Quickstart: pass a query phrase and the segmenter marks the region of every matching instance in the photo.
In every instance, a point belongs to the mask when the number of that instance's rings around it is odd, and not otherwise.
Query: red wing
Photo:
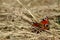
[[[35,27],[39,27],[39,23],[33,23],[34,28]]]

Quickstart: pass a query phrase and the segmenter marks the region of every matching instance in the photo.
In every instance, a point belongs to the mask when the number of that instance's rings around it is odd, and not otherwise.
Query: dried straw
[[[24,7],[26,11],[28,11],[31,16],[33,17],[36,22],[38,22],[37,18],[31,13],[31,11],[26,8],[21,2],[22,1],[17,0],[18,3]]]

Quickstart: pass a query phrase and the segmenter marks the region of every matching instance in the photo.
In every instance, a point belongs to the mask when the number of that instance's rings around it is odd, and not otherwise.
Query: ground
[[[19,0],[23,5],[23,6],[16,1],[18,0],[0,0],[0,40],[60,40],[60,26],[57,22],[56,24],[56,21],[58,17],[56,16],[60,16],[60,10],[59,3],[58,2],[60,1],[56,0]],[[43,31],[38,34],[36,33],[30,32],[33,30],[30,28],[34,27],[31,25],[34,20],[34,19],[24,7],[26,7],[35,17],[38,21],[39,22],[44,18],[47,16],[49,17],[50,26],[49,26],[50,28],[51,29],[47,31]]]

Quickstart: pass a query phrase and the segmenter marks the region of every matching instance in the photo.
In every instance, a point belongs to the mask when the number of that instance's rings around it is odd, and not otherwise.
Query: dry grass
[[[57,3],[57,1],[55,0],[20,0],[23,4],[24,6],[24,7],[18,3],[16,0],[0,0],[0,40],[60,40],[60,25],[55,22],[55,19],[58,18],[56,17],[60,15],[60,8],[58,8]],[[31,24],[33,23],[30,23],[34,21],[33,17],[29,14],[29,12],[24,8],[25,7],[29,10],[30,10],[31,13],[36,17],[38,21],[42,21],[40,20],[42,19],[46,16],[50,17],[49,18],[50,24],[50,30],[49,30],[46,32],[41,32],[38,34],[31,32],[31,28],[32,28]]]

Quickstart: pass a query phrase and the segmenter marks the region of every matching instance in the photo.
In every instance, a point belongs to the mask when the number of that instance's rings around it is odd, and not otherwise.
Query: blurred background
[[[60,0],[19,0],[24,6],[24,7],[17,2],[17,0],[0,0],[0,40],[60,40]],[[41,32],[38,34],[31,32],[31,27],[32,29],[31,22],[33,22],[34,19],[33,18],[29,13],[26,9],[25,11],[25,7],[24,9],[25,6],[28,10],[30,10],[31,13],[36,17],[39,22],[41,21],[41,19],[45,18],[47,15],[49,18],[50,24],[50,28],[49,32],[50,31],[54,34],[52,34],[45,32]],[[57,35],[52,35],[55,34]]]

